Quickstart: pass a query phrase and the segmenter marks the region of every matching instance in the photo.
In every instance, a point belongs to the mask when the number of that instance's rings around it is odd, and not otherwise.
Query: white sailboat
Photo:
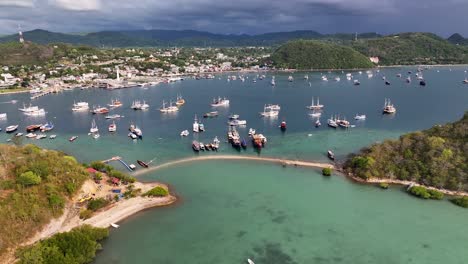
[[[268,109],[266,105],[264,105],[264,111],[259,113],[261,114],[260,115],[264,117],[277,117],[279,115],[279,111],[275,110]]]
[[[312,102],[310,106],[305,106],[310,110],[320,110],[324,108],[324,105],[320,104],[319,100],[319,96],[317,99],[317,103],[315,105],[314,102],[314,97],[312,97]]]
[[[93,119],[90,130],[90,133],[97,133],[99,130],[97,125],[94,119]]]
[[[200,132],[198,120],[196,115],[194,120],[193,127],[193,132],[197,133]]]

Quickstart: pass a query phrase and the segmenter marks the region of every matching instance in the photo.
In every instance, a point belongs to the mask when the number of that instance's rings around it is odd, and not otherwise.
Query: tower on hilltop
[[[21,26],[19,24],[18,27],[19,41],[20,43],[24,43],[24,41],[23,34],[21,30]]]

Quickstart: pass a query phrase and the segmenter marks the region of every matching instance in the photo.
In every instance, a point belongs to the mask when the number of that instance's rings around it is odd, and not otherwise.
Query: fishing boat
[[[214,111],[206,113],[202,116],[205,118],[209,118],[216,117],[219,115],[218,111]]]
[[[261,134],[256,134],[252,136],[252,139],[254,146],[255,147],[259,149],[263,148],[265,145],[267,141],[266,137]]]
[[[75,141],[78,137],[79,136],[73,136],[68,140],[71,142]]]
[[[179,96],[178,94],[176,102],[176,106],[181,106],[185,104],[185,101],[180,94]]]
[[[150,166],[148,164],[141,160],[137,160],[137,163],[141,166],[145,168],[148,168]]]
[[[26,131],[28,132],[32,132],[40,130],[40,129],[42,125],[43,124],[32,124],[34,125],[30,125],[26,127]]]
[[[131,133],[132,134],[138,138],[142,139],[142,130],[133,124],[131,124],[129,130]],[[129,136],[131,137],[135,139],[133,136]]]
[[[47,123],[41,126],[40,129],[41,132],[47,132],[51,130],[53,130],[54,126],[55,125],[51,122],[47,122]]]
[[[213,102],[211,104],[212,107],[216,107],[229,106],[230,102],[229,100],[224,97],[225,98],[218,97],[218,99],[213,99]]]
[[[335,122],[339,125],[339,126],[343,128],[347,128],[351,127],[351,126],[350,122],[345,119],[347,118],[342,118],[344,119],[340,119]]]
[[[180,109],[176,106],[172,106],[172,100],[167,108],[166,105],[165,101],[163,101],[162,106],[159,110],[161,111],[159,112],[166,113],[171,113],[176,112]]]
[[[26,108],[25,104],[23,104],[23,108],[19,108],[20,111],[25,113],[37,111],[39,110],[39,107],[37,106],[32,106],[31,104],[27,107]]]
[[[220,142],[218,138],[216,136],[213,140],[212,147],[212,149],[217,151],[219,147]]]
[[[362,115],[355,114],[357,115],[353,118],[356,120],[365,120],[366,119],[366,115],[362,114]]]
[[[396,112],[396,108],[394,106],[391,102],[390,99],[385,99],[385,101],[383,111],[384,114],[394,114]]]
[[[195,116],[193,126],[193,132],[197,133],[200,132],[199,125],[198,121],[197,116]]]
[[[115,122],[113,122],[109,125],[108,130],[110,132],[116,132],[117,127],[116,126]]]
[[[105,107],[103,107],[97,106],[96,108],[95,106],[91,112],[94,114],[105,114],[109,113],[109,109]]]
[[[86,102],[81,101],[77,103],[75,103],[73,104],[72,111],[78,112],[81,111],[88,111],[89,109],[89,104]]]
[[[242,120],[235,119],[228,121],[228,125],[233,126],[239,126],[246,125],[247,123],[247,121],[246,120]]]
[[[6,127],[5,131],[7,132],[5,133],[11,133],[17,130],[19,125],[11,125],[7,127]]]
[[[118,114],[114,114],[112,115],[107,115],[106,114],[105,119],[115,119],[123,117],[124,116],[122,116]]]
[[[293,76],[290,75],[288,78],[289,83],[290,82],[293,82],[294,79]]]
[[[354,85],[360,85],[360,84],[359,80],[354,80]]]
[[[321,125],[321,123],[319,119],[317,119],[315,123],[315,127],[320,127]]]
[[[116,99],[117,100],[111,100],[111,103],[107,105],[110,107],[113,108],[121,107],[123,105],[121,101],[120,103],[120,101]]]
[[[279,111],[281,109],[280,105],[276,104],[267,104],[266,107],[267,110]]]
[[[286,122],[284,121],[282,121],[279,127],[280,127],[281,131],[285,131],[287,127],[286,124]]]
[[[259,113],[261,114],[260,115],[264,117],[277,117],[279,115],[279,111],[273,110],[268,110],[265,104],[264,109],[264,111]]]
[[[185,137],[189,135],[189,131],[187,130],[185,130],[181,132],[180,135],[181,136]]]
[[[335,160],[335,156],[333,152],[330,150],[328,150],[327,153],[328,158],[332,160]]]
[[[0,113],[0,119],[7,119],[7,114],[5,113]]]
[[[38,140],[47,138],[47,135],[43,134],[38,134],[37,136],[36,134],[36,139],[38,139]]]
[[[43,109],[39,109],[35,111],[30,111],[24,112],[25,115],[30,116],[42,116],[46,114],[46,111]]]
[[[315,110],[311,113],[309,113],[309,117],[310,116],[314,118],[316,118],[321,117],[322,113],[320,112],[316,112]]]
[[[201,151],[200,150],[200,143],[197,141],[195,139],[192,143],[192,149],[197,152]]]
[[[94,119],[93,118],[90,130],[90,133],[97,133],[99,130],[96,123]]]
[[[319,96],[317,99],[317,103],[315,105],[314,102],[314,97],[312,97],[312,102],[310,106],[306,106],[307,109],[312,110],[320,110],[324,108],[324,105],[320,104],[319,100]]]

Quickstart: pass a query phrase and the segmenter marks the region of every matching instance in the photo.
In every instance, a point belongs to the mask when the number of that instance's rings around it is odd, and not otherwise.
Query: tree
[[[157,197],[164,197],[168,195],[170,193],[165,188],[158,186],[154,188],[145,193],[144,196]]]
[[[28,171],[23,173],[17,178],[17,182],[24,186],[28,186],[40,184],[41,182],[41,177],[37,175],[33,172],[32,171]]]

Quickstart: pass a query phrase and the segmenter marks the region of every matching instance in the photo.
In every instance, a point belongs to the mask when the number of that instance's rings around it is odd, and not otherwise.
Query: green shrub
[[[444,194],[441,192],[436,190],[430,189],[428,189],[428,193],[431,195],[431,199],[440,200],[442,200],[444,198]]]
[[[444,195],[444,194],[436,190],[434,190],[428,189],[422,186],[413,186],[407,191],[411,194],[418,197],[425,199],[432,199],[439,200],[443,199]]]
[[[322,175],[327,176],[331,176],[332,172],[332,169],[330,168],[323,168],[322,171]]]
[[[23,173],[17,178],[17,182],[22,185],[25,186],[36,185],[41,183],[41,177],[37,175],[33,172],[32,171],[28,171]]]
[[[165,188],[158,186],[154,188],[145,193],[144,196],[157,197],[164,197],[168,195],[170,193]]]
[[[108,205],[109,203],[109,201],[103,198],[98,198],[96,199],[91,199],[88,204],[87,207],[88,209],[92,211],[96,211]]]
[[[459,197],[451,199],[450,201],[456,205],[466,208],[468,208],[468,197],[466,196],[462,196],[464,197]]]
[[[383,182],[379,184],[379,187],[383,189],[388,189],[389,188],[389,184],[384,182]]]
[[[80,217],[79,215],[80,219],[81,219],[85,220],[91,218],[93,214],[93,211],[87,209],[85,210],[84,210],[80,212]]]

